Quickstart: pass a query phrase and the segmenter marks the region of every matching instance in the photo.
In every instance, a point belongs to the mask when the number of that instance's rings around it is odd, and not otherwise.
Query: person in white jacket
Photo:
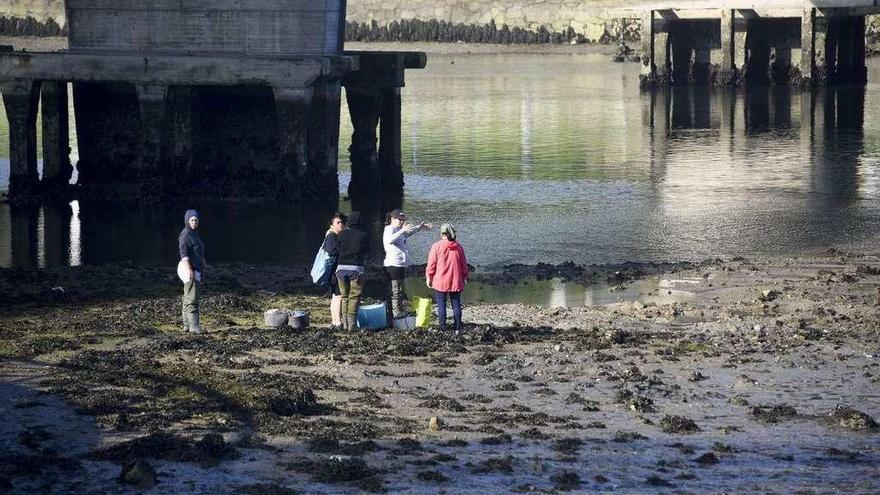
[[[408,301],[404,286],[406,270],[410,263],[407,238],[422,230],[430,230],[433,226],[429,223],[423,223],[416,225],[406,223],[406,215],[399,208],[386,213],[385,226],[383,233],[383,245],[385,252],[385,256],[383,264],[390,283],[391,307],[393,318],[397,319],[407,316],[409,312]]]

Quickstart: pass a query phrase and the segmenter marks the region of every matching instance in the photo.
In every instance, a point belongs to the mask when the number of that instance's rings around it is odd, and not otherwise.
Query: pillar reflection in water
[[[865,158],[864,129],[865,87],[832,87],[807,91],[781,86],[766,85],[738,90],[720,89],[697,91],[693,88],[669,88],[656,90],[643,100],[650,106],[645,112],[653,185],[657,199],[657,211],[675,222],[662,222],[670,231],[647,233],[650,242],[687,238],[696,242],[717,241],[735,252],[769,251],[792,242],[818,244],[848,238],[853,218],[848,209],[859,199],[859,165]],[[693,225],[704,225],[717,223],[725,238],[711,239],[712,231],[693,232]],[[779,224],[779,231],[754,228],[757,223],[769,222]],[[778,234],[789,229],[799,233],[796,241]]]
[[[70,226],[71,218],[71,206],[67,201],[39,206],[34,205],[24,206],[1,205],[0,210],[0,234],[9,236],[5,239],[0,238],[0,266],[52,268],[72,264],[71,245],[79,245],[78,232],[75,238]]]

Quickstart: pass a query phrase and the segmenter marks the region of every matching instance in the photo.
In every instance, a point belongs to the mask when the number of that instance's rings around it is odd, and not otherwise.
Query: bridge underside
[[[753,9],[728,9],[652,10],[642,14],[642,66],[641,83],[643,87],[696,84],[727,85],[788,84],[805,86],[831,84],[866,84],[865,51],[865,15],[880,12],[880,7],[861,8]]]
[[[9,123],[10,163],[9,199],[22,203],[68,192],[73,168],[69,160],[68,121],[68,83],[72,83],[79,158],[76,196],[102,199],[145,200],[178,197],[261,199],[335,202],[338,198],[338,142],[341,89],[345,85],[355,133],[351,150],[353,189],[366,194],[401,194],[403,181],[400,159],[400,87],[404,85],[404,69],[425,67],[425,54],[417,52],[348,52],[342,55],[296,56],[178,56],[166,54],[116,54],[78,50],[39,53],[0,51],[0,86]],[[42,125],[43,174],[38,176],[36,125]],[[43,120],[36,119],[38,106]]]

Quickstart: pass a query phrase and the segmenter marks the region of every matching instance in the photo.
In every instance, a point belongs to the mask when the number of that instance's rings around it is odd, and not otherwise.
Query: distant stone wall
[[[640,26],[638,20],[623,20],[610,18],[602,7],[614,2],[590,2],[566,0],[547,0],[539,2],[520,0],[347,0],[347,39],[355,41],[424,41],[522,43],[606,42],[621,38],[633,40],[639,38]],[[628,2],[615,2],[621,6]]]
[[[351,41],[413,41],[525,43],[607,42],[619,39],[636,40],[640,38],[640,21],[635,19],[621,20],[612,18],[605,14],[604,7],[633,5],[638,2],[610,0],[581,1],[569,0],[348,0],[346,38]],[[0,0],[0,35],[56,36],[66,34],[64,0]],[[880,15],[867,17],[867,36],[870,43],[880,44]]]
[[[66,34],[66,22],[64,0],[0,0],[0,35],[17,36],[57,36]]]

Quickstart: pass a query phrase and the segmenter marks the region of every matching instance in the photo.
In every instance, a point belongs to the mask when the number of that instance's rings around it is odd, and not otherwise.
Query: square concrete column
[[[302,87],[292,88],[274,87],[274,96],[278,121],[279,146],[278,155],[278,172],[279,196],[289,199],[300,200],[306,192],[315,190],[311,184],[307,184],[306,177],[308,166],[308,129],[311,107],[314,91],[312,87]]]
[[[382,174],[382,182],[383,194],[400,195],[403,191],[404,179],[402,170],[401,149],[401,96],[399,86],[381,89],[381,109],[379,125],[380,131],[378,156],[380,173]]]
[[[377,151],[377,140],[376,129],[381,115],[381,97],[379,89],[376,84],[364,83],[350,83],[346,85],[346,97],[353,129],[351,144],[349,149],[351,164],[351,180],[349,186],[349,196],[366,197],[376,196],[381,193],[381,179]]]
[[[338,201],[338,144],[340,121],[341,93],[341,81],[322,81],[315,83],[310,116],[310,122],[308,135],[309,169],[307,173],[310,181],[314,181],[320,191],[320,198],[326,198],[330,202]]]
[[[9,183],[9,197],[23,199],[35,193],[38,187],[37,155],[36,138],[36,118],[39,101],[39,91],[40,83],[29,80],[13,80],[0,83],[4,103],[9,127],[10,170]]]
[[[199,119],[194,111],[192,87],[187,85],[170,86],[167,93],[168,107],[170,114],[171,133],[169,147],[171,161],[173,165],[173,170],[167,171],[177,175],[175,182],[186,181],[194,176],[193,169],[194,144],[197,134],[195,127]]]
[[[724,9],[721,11],[720,22],[721,48],[722,52],[721,63],[721,70],[723,74],[728,74],[735,68],[734,61],[734,30],[735,10],[729,9]]]
[[[165,124],[168,85],[136,85],[142,128],[141,168],[138,174],[146,185],[156,185],[163,182],[161,167],[163,156],[163,136]]]
[[[669,67],[669,36],[667,30],[667,23],[654,11],[646,11],[642,17],[642,67],[640,77],[641,86],[668,85],[670,80]]]
[[[62,81],[44,81],[41,86],[41,96],[43,164],[42,182],[47,185],[64,186],[68,184],[72,174],[72,168],[69,157],[70,152],[69,139],[67,82]]]
[[[801,71],[805,83],[824,84],[829,78],[829,68],[827,64],[828,19],[818,15],[816,9],[810,8],[804,10],[802,17],[801,42],[802,46],[801,53]]]

